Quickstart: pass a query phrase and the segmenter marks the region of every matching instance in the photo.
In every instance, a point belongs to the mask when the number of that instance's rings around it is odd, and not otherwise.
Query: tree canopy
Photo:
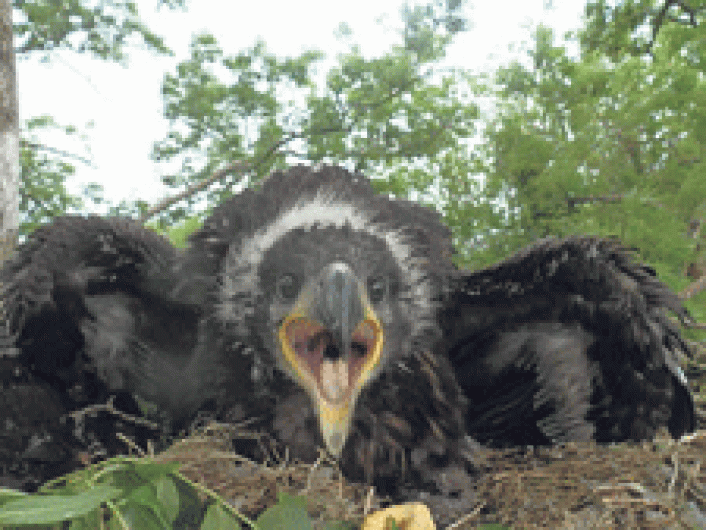
[[[680,288],[704,269],[702,225],[706,214],[706,181],[703,177],[706,138],[704,1],[651,0],[586,3],[584,26],[573,35],[557,36],[550,27],[538,26],[523,58],[490,72],[471,72],[447,66],[444,55],[458,33],[471,30],[460,0],[440,0],[416,7],[403,7],[398,43],[377,57],[364,56],[345,23],[337,31],[352,44],[333,61],[317,49],[284,58],[271,53],[263,40],[242,51],[226,54],[213,35],[204,32],[193,36],[189,56],[165,75],[163,84],[164,114],[171,126],[167,136],[154,142],[152,156],[165,167],[164,183],[180,195],[174,204],[149,210],[147,203],[119,204],[112,211],[153,216],[150,223],[165,229],[187,221],[193,228],[208,209],[245,185],[253,185],[274,169],[295,163],[335,162],[370,175],[379,191],[423,201],[441,213],[454,233],[459,263],[473,268],[494,262],[538,237],[582,233],[619,237]],[[91,19],[84,4],[77,1],[71,27],[43,28],[52,22],[47,11],[40,15],[23,2],[15,2],[37,26],[30,30],[21,24],[15,29],[27,44],[49,50],[74,42],[65,38],[74,30],[86,38],[76,49],[111,59],[121,58],[125,33],[136,30],[160,52],[159,43],[136,21],[115,27],[121,38],[91,31],[113,17],[107,7],[98,18]],[[23,209],[51,216],[73,204],[50,174],[70,172],[70,161],[42,162],[30,141],[22,159],[28,184]],[[119,20],[128,21],[138,13],[133,3],[111,3],[111,9],[123,9]],[[481,96],[493,106],[482,114],[477,104]],[[47,181],[31,177],[41,169]],[[109,53],[99,52],[112,43],[116,47]]]
[[[128,63],[127,49],[130,37],[141,40],[147,48],[159,54],[170,54],[161,37],[150,31],[141,20],[136,3],[127,1],[109,1],[89,2],[81,0],[39,2],[26,0],[13,0],[13,28],[15,39],[15,53],[20,59],[38,55],[50,62],[53,53],[61,49],[90,55],[100,60]],[[77,126],[59,124],[50,116],[36,116],[26,121],[22,126],[23,132],[20,142],[20,236],[25,235],[54,216],[64,213],[69,209],[80,211],[87,200],[96,203],[104,202],[100,184],[89,184],[80,196],[73,196],[66,189],[65,180],[75,173],[77,163],[89,164],[85,157],[44,143],[40,134],[49,130],[62,131],[67,136],[80,136]],[[184,0],[159,0],[159,5],[171,8],[183,7]]]

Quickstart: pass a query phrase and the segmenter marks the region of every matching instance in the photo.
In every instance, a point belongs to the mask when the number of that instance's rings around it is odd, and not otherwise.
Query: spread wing
[[[206,377],[180,377],[194,362],[198,339],[198,306],[180,303],[173,294],[184,287],[172,272],[176,252],[166,240],[129,219],[107,219],[68,216],[55,219],[52,224],[38,229],[4,266],[2,274],[2,299],[6,317],[6,333],[15,347],[3,356],[3,411],[10,411],[18,425],[26,425],[27,436],[19,436],[6,421],[0,429],[0,438],[24,442],[3,457],[16,462],[34,458],[67,461],[73,435],[60,431],[60,417],[85,406],[105,402],[112,395],[118,408],[132,414],[140,413],[135,396],[166,410],[174,424],[186,418],[203,400]],[[45,395],[52,413],[45,413],[27,395]],[[115,441],[113,429],[105,426],[105,435]],[[61,448],[47,446],[61,441],[66,442]],[[94,434],[82,433],[84,443]]]
[[[675,294],[657,279],[653,270],[632,260],[629,252],[614,241],[585,237],[542,240],[497,265],[475,272],[461,271],[453,280],[452,295],[442,318],[446,333],[445,345],[461,386],[469,399],[468,432],[479,441],[496,445],[548,443],[554,441],[595,439],[599,441],[637,440],[652,437],[659,426],[666,426],[674,437],[694,429],[695,420],[692,396],[677,361],[690,350],[665,312],[670,309],[682,320],[689,318]]]

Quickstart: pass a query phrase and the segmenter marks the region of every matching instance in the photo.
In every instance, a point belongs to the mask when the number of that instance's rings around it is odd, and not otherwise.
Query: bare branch
[[[596,196],[592,195],[581,197],[571,197],[566,199],[569,206],[571,208],[578,204],[593,203],[597,202],[608,203],[614,203],[622,201],[624,197],[622,194],[612,194],[614,195]]]
[[[706,290],[706,275],[702,276],[679,293],[679,297],[684,300],[691,298],[702,291]],[[706,329],[706,324],[701,327],[698,329]]]
[[[244,173],[249,170],[253,169],[257,170],[264,162],[284,145],[295,139],[305,136],[302,132],[292,132],[282,137],[270,147],[258,161],[237,162],[228,165],[202,180],[191,185],[181,192],[171,197],[167,197],[145,212],[139,219],[143,224],[156,215],[172,206],[174,204],[206,189],[213,183],[222,179],[227,175],[240,172]],[[348,127],[343,129],[337,128],[324,129],[317,131],[309,132],[310,135],[320,135],[335,132],[346,132],[352,128]]]
[[[111,396],[106,404],[94,404],[72,412],[68,415],[77,422],[81,422],[86,415],[94,415],[99,412],[107,412],[124,420],[134,424],[144,426],[154,430],[159,430],[160,428],[157,424],[141,417],[128,414],[114,407],[114,402],[115,396]]]
[[[677,6],[689,15],[689,20],[688,25],[694,27],[698,27],[697,14],[697,9],[691,7],[685,2],[681,0],[667,0],[657,14],[652,29],[651,41],[647,44],[643,52],[651,54],[651,51],[661,27],[664,25],[665,19],[682,24],[685,23],[677,18],[667,17],[669,9],[673,6]]]
[[[189,185],[185,190],[170,197],[166,197],[139,217],[139,221],[143,224],[156,215],[172,206],[174,204],[204,190],[213,183],[221,179],[230,174],[247,171],[250,167],[250,163],[246,162],[238,162],[229,165],[215,172],[211,175],[200,181]]]
[[[56,154],[65,158],[72,158],[85,164],[88,166],[93,166],[93,162],[92,160],[70,152],[50,146],[34,142],[22,140],[22,146],[31,148],[37,150],[44,150]]]

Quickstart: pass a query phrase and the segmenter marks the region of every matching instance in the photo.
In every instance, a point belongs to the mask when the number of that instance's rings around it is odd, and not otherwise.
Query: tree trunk
[[[0,0],[0,261],[7,257],[16,243],[19,226],[19,125],[15,59],[13,45],[12,16],[12,0]]]

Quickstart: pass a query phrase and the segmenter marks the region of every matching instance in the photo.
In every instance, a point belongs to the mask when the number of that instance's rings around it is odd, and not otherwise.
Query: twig
[[[706,289],[706,275],[702,275],[699,279],[692,283],[684,289],[678,294],[679,298],[683,300],[691,298],[700,292]],[[693,325],[698,329],[706,329],[706,325],[702,324],[700,325]]]
[[[301,131],[287,134],[274,143],[258,160],[242,162],[237,162],[230,164],[198,182],[191,184],[183,191],[171,197],[167,197],[148,210],[139,217],[139,221],[143,224],[155,215],[172,206],[172,205],[197,193],[204,190],[213,183],[223,178],[228,174],[253,170],[257,171],[260,165],[268,159],[285,144],[295,139],[301,138],[305,135]],[[352,126],[341,128],[326,128],[316,131],[309,131],[308,135],[313,136],[326,134],[334,132],[347,132],[351,130]]]
[[[155,423],[143,418],[125,413],[115,408],[113,404],[115,396],[111,396],[106,404],[97,404],[88,406],[76,411],[71,412],[68,416],[77,421],[81,421],[84,416],[89,415],[93,415],[98,412],[105,411],[137,425],[142,425],[154,430],[160,430],[160,427]]]
[[[486,504],[485,502],[481,502],[475,507],[473,511],[465,515],[460,518],[455,522],[446,528],[445,530],[452,530],[467,522],[474,517],[480,513],[480,511]]]
[[[667,0],[662,7],[656,17],[652,29],[651,41],[645,47],[644,52],[652,54],[652,48],[657,38],[657,36],[662,26],[670,8],[675,5],[679,7],[689,15],[689,20],[688,24],[693,27],[698,27],[696,15],[697,13],[696,9],[690,7],[680,0]],[[683,24],[681,21],[670,18],[669,20]]]
[[[122,441],[127,445],[141,457],[143,457],[146,455],[145,451],[141,448],[131,439],[122,433],[116,432],[116,437]]]
[[[24,141],[22,146],[34,149],[36,151],[42,149],[52,153],[56,154],[65,158],[72,158],[77,160],[88,166],[93,167],[94,165],[92,160],[88,158],[60,149],[50,146],[42,144],[35,142],[28,141]]]
[[[362,515],[367,516],[370,512],[372,508],[372,503],[374,495],[375,490],[374,486],[370,486],[366,495],[366,496],[364,504],[364,511]]]
[[[668,487],[668,494],[673,500],[675,496],[675,488],[679,470],[679,462],[677,454],[673,454],[671,457],[674,464],[674,468]]]
[[[167,209],[174,204],[195,194],[205,189],[213,183],[232,173],[245,171],[250,167],[249,163],[238,162],[229,165],[215,172],[208,177],[198,182],[191,184],[183,191],[173,196],[165,198],[140,216],[139,221],[143,224],[151,218],[162,211]]]
[[[307,477],[307,485],[303,493],[305,493],[311,490],[311,485],[313,473],[324,460],[326,458],[326,454],[321,450],[319,450],[319,455],[314,463],[310,468]]]

